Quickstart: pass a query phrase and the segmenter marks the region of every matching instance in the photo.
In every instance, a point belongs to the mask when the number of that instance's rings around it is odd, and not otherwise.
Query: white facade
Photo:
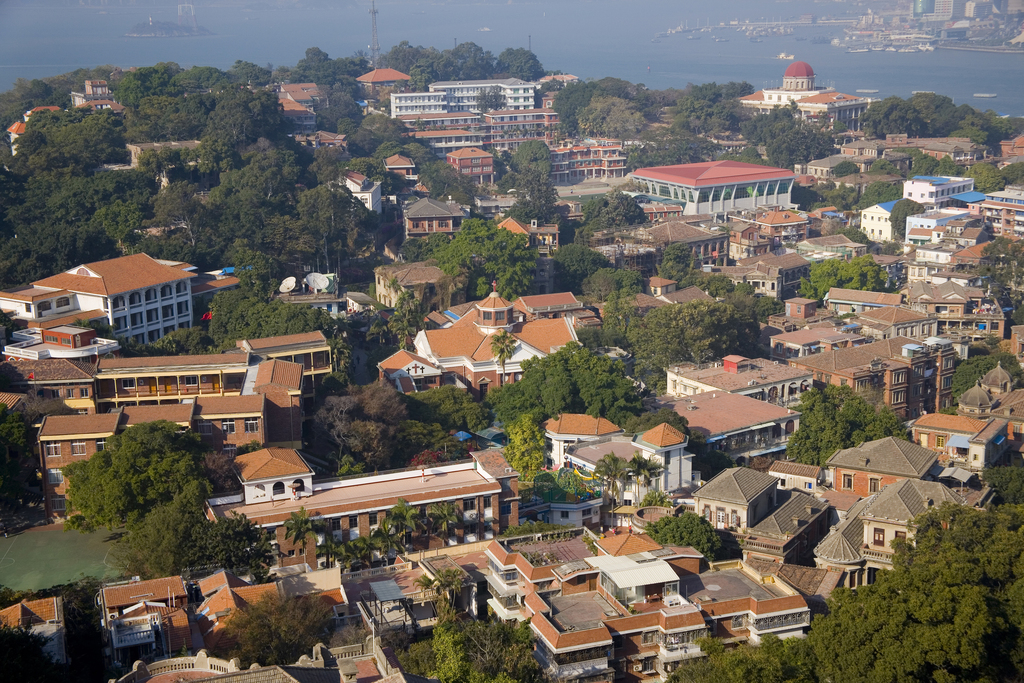
[[[891,212],[885,208],[882,204],[878,204],[861,211],[861,230],[870,237],[873,241],[893,241],[892,228],[890,220]]]
[[[937,176],[915,176],[906,181],[903,187],[904,191],[903,198],[912,200],[928,208],[940,208],[948,204],[952,196],[974,190],[974,182],[972,178]]]
[[[906,243],[920,245],[929,243],[937,243],[944,237],[946,230],[944,226],[951,221],[971,217],[970,213],[965,210],[936,210],[917,215],[908,216],[906,220]]]
[[[480,112],[475,102],[482,91],[498,87],[505,98],[505,105],[502,109],[508,111],[535,109],[535,92],[540,85],[513,78],[503,79],[460,81],[446,81],[436,82],[428,86],[428,92],[412,93],[392,93],[391,98],[391,117],[408,115],[464,112]]]

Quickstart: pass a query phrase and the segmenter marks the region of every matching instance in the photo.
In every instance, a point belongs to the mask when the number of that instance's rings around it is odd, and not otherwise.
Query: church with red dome
[[[809,63],[801,61],[795,61],[788,66],[783,75],[782,88],[766,88],[739,99],[745,108],[756,110],[760,113],[768,113],[775,107],[788,106],[794,101],[800,114],[803,118],[824,124],[839,121],[851,130],[860,130],[860,117],[870,104],[872,99],[840,93],[831,87],[816,87],[815,82],[815,72]]]

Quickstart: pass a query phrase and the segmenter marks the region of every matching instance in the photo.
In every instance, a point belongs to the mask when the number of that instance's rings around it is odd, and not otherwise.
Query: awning
[[[967,437],[962,435],[952,435],[947,442],[947,445],[952,448],[962,448],[966,449],[970,447],[969,441]]]
[[[678,581],[678,576],[670,564],[662,560],[656,560],[645,562],[637,562],[629,557],[599,556],[585,559],[590,564],[596,567],[609,576],[617,586],[624,589],[670,582]]]
[[[395,580],[393,579],[387,579],[389,580],[374,582],[370,584],[371,590],[378,601],[383,602],[390,602],[404,600],[405,596]]]

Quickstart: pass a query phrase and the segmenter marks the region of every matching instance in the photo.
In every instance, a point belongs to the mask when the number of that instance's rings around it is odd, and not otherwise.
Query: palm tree
[[[631,460],[628,464],[629,471],[636,485],[636,489],[637,499],[640,500],[640,487],[642,483],[646,491],[655,479],[662,473],[663,469],[659,463],[636,452]]]
[[[367,567],[371,566],[373,558],[374,546],[371,540],[368,536],[360,536],[349,542],[348,545],[355,559],[358,560]]]
[[[356,554],[356,548],[354,548],[351,542],[345,541],[338,541],[334,548],[334,553],[337,564],[341,567],[343,571],[350,569],[352,565],[358,558]]]
[[[402,536],[408,540],[406,541],[411,543],[411,534],[424,527],[422,516],[418,507],[410,505],[405,499],[399,498],[397,502],[388,513],[388,517],[392,518],[405,532]]]
[[[492,334],[490,347],[495,359],[499,365],[501,373],[499,386],[503,385],[505,372],[505,363],[514,355],[517,340],[514,336],[505,330],[499,332],[493,335]]]
[[[405,530],[401,525],[389,516],[384,516],[379,522],[378,527],[371,532],[370,540],[374,547],[388,564],[390,557],[390,551],[394,550],[396,554],[396,561],[398,552],[405,550],[403,539]]]
[[[457,525],[461,520],[461,516],[458,509],[454,503],[450,502],[434,503],[428,509],[428,516],[430,520],[432,529],[440,540],[442,540],[442,544],[446,546],[451,529]]]
[[[344,542],[337,540],[331,532],[325,532],[323,535],[323,541],[317,545],[317,551],[324,554],[326,560],[327,566],[331,566],[331,560],[338,557],[340,549]]]
[[[455,620],[455,600],[457,593],[463,587],[463,576],[459,570],[452,568],[440,570],[433,578],[425,574],[416,579],[415,584],[425,591],[430,590],[435,591],[435,603],[439,625]]]
[[[289,519],[285,521],[284,525],[285,529],[285,541],[290,539],[296,544],[302,544],[304,554],[308,553],[307,542],[312,535],[315,543],[319,525],[317,521],[310,517],[304,507],[300,507],[300,511],[291,513]]]
[[[595,471],[595,475],[601,478],[606,484],[606,488],[610,493],[613,506],[617,500],[620,482],[628,477],[628,467],[625,461],[612,453],[608,453],[598,462]]]

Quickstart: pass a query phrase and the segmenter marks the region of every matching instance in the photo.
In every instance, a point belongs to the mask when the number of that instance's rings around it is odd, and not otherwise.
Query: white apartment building
[[[78,319],[92,320],[105,319],[119,336],[129,337],[140,343],[152,343],[173,330],[191,327],[192,322],[191,299],[191,278],[195,277],[195,267],[185,263],[154,259],[146,254],[135,254],[104,261],[81,265],[25,286],[0,291],[0,308],[16,319],[27,321],[28,327],[49,327],[72,323]]]
[[[893,240],[892,227],[890,220],[891,212],[897,201],[891,201],[874,205],[861,211],[861,230],[873,240],[880,242]]]
[[[462,81],[444,81],[436,82],[428,86],[428,92],[412,93],[392,93],[391,98],[391,117],[424,114],[438,114],[460,112],[480,112],[475,103],[481,92],[496,87],[500,89],[505,98],[504,111],[526,110],[535,108],[535,92],[540,85],[514,78]]]
[[[912,200],[928,208],[941,208],[946,206],[954,196],[963,193],[974,191],[974,182],[973,178],[938,176],[915,176],[906,181],[903,187],[903,198]]]

